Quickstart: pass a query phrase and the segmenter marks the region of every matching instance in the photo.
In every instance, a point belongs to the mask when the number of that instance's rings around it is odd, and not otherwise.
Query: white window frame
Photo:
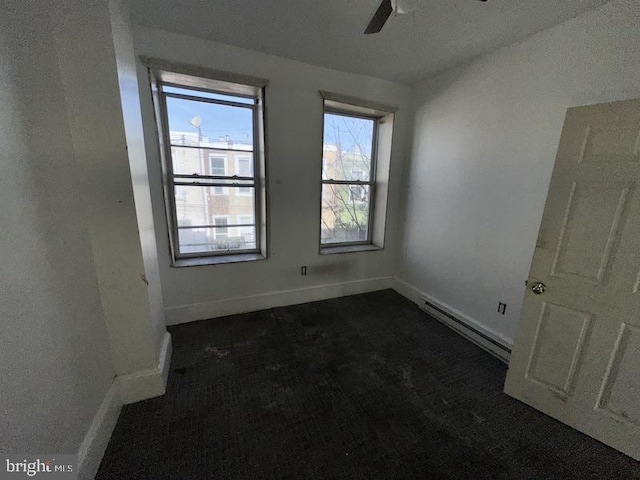
[[[140,57],[142,61],[148,67],[158,129],[164,180],[164,190],[171,250],[172,266],[179,267],[259,260],[267,258],[268,248],[267,228],[268,210],[266,188],[266,162],[264,132],[264,97],[267,80],[243,75],[221,72],[184,64],[145,57]],[[174,175],[172,171],[173,164],[171,153],[171,147],[183,147],[183,145],[172,145],[169,131],[166,99],[168,96],[181,97],[176,92],[163,92],[163,85],[195,91],[197,98],[192,98],[189,91],[188,99],[251,109],[253,113],[253,151],[235,150],[239,152],[250,153],[253,160],[253,175],[245,179],[228,176],[228,164],[225,165],[228,178],[202,178],[206,175]],[[179,228],[176,221],[175,185],[210,187],[217,186],[236,189],[239,183],[254,189],[255,248],[181,253],[178,234]],[[253,101],[232,102],[232,100],[198,96],[198,92],[229,96],[242,97]],[[215,225],[201,225],[209,231],[215,229]],[[195,147],[204,150],[212,150],[205,147]],[[235,227],[229,223],[226,228]],[[234,151],[229,147],[226,151]]]

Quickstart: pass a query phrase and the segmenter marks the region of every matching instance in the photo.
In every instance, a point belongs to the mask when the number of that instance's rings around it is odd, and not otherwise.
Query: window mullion
[[[167,97],[176,98],[191,101],[209,103],[241,108],[247,108],[252,110],[256,108],[256,105],[252,104],[246,104],[238,102],[234,102],[230,101],[195,96],[183,94],[164,92],[163,95]]]
[[[178,148],[195,149],[207,151],[222,152],[233,152],[249,154],[253,154],[254,150],[228,148],[220,147],[213,147],[193,145],[179,144],[170,143],[170,147]]]
[[[228,180],[251,181],[255,182],[255,177],[243,176],[242,177],[235,175],[230,176],[226,175],[207,175],[193,174],[189,175],[179,174],[173,174],[174,180],[175,178],[186,179],[201,179],[224,180]]]
[[[255,183],[249,184],[250,183],[243,184],[235,182],[236,183],[212,182],[207,183],[197,182],[186,182],[174,181],[174,185],[179,186],[196,187],[200,187],[204,188],[209,187],[218,187],[241,188],[255,188]]]
[[[324,180],[323,178],[322,182],[323,184],[334,185],[357,185],[368,186],[372,186],[376,183],[373,181],[368,181],[346,180],[334,180],[332,179],[328,180]]]
[[[216,228],[220,228],[243,227],[255,227],[255,224],[222,224],[218,225],[214,224],[212,225],[198,225],[180,226],[176,227],[180,230],[197,229]]]

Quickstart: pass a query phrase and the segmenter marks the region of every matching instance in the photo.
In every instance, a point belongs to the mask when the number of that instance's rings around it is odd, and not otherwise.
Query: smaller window
[[[225,216],[215,216],[214,219],[214,224],[216,228],[214,228],[214,239],[224,238],[228,238],[228,230],[229,218]]]
[[[239,177],[249,177],[253,176],[252,161],[250,157],[236,157],[236,175]],[[240,187],[236,194],[244,196],[251,196],[252,192],[250,188],[244,187]]]
[[[366,194],[367,192],[365,188],[359,185],[351,185],[350,188],[350,201],[354,203],[363,204],[367,202]],[[351,179],[359,181],[365,181],[365,175],[364,171],[360,170],[351,170]]]
[[[377,118],[324,110],[324,143],[322,179],[321,245],[343,245],[368,244],[372,242],[372,203],[370,199],[375,182],[375,156],[377,136]]]
[[[366,204],[368,201],[367,196],[367,192],[364,186],[357,185],[353,185],[349,187],[349,202],[356,204]]]
[[[220,250],[224,251],[230,249],[229,234],[229,216],[216,216],[212,219],[214,220],[213,237],[212,242],[215,250]]]
[[[226,176],[226,162],[224,157],[220,157],[210,156],[209,160],[210,162],[210,174],[214,176]]]
[[[209,174],[212,176],[227,176],[226,157],[214,156],[209,156]],[[212,195],[223,195],[227,194],[226,187],[216,186],[212,190]]]
[[[320,92],[324,99],[324,122],[321,183],[322,191],[320,211],[320,254],[339,253],[382,249],[384,242],[393,125],[396,108],[327,92]]]

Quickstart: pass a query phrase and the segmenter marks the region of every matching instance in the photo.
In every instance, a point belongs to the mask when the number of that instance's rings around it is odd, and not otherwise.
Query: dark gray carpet
[[[506,366],[435,320],[393,291],[385,291],[187,324],[171,328],[175,353],[166,396],[127,406],[123,410],[96,479],[195,479],[571,479],[640,479],[640,464],[502,394]]]

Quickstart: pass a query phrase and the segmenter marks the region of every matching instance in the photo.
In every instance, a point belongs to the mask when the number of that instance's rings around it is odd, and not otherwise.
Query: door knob
[[[546,288],[545,284],[541,282],[536,282],[532,285],[531,290],[532,290],[534,294],[539,295],[545,292]]]

